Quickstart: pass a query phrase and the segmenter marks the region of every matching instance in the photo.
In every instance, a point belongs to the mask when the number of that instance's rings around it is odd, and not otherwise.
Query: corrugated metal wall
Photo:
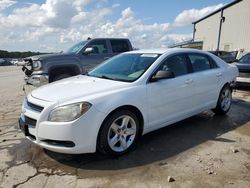
[[[231,51],[243,49],[249,52],[250,50],[250,0],[242,0],[244,1],[238,3],[233,6],[226,9],[225,9],[223,14],[225,18],[225,22],[222,25],[220,49],[225,50]]]
[[[225,9],[223,15],[225,17],[225,21],[222,25],[221,36],[220,46],[220,50],[224,50],[229,51],[244,49],[244,53],[250,52],[250,0],[244,0],[232,6]],[[203,50],[216,50],[217,46],[219,29],[221,12],[219,12],[197,23],[196,24],[196,28],[195,37],[194,41],[203,41]]]
[[[196,30],[195,37],[195,41],[203,41],[203,49],[206,50],[216,50],[218,37],[219,28],[220,20],[220,14],[221,14],[220,12],[215,14],[214,15],[207,18],[196,24]]]

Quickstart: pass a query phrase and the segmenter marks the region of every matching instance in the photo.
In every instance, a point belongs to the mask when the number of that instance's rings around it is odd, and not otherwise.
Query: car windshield
[[[86,41],[82,41],[78,43],[69,48],[66,52],[67,53],[76,53],[80,51],[78,50],[81,50],[83,46],[88,42]]]
[[[248,64],[250,64],[250,54],[246,54],[246,55],[241,58],[240,57],[239,63]]]
[[[160,55],[161,54],[147,53],[136,53],[134,54],[122,54],[114,57],[99,66],[90,72],[89,71],[88,76],[98,77],[101,78],[114,80],[128,82],[132,82],[136,80],[153,64]]]

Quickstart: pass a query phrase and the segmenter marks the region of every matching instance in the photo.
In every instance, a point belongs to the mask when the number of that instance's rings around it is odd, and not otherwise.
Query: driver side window
[[[88,48],[93,48],[93,52],[90,54],[104,54],[108,53],[108,49],[106,43],[106,41],[104,40],[97,40],[99,41],[94,41],[89,44]]]
[[[162,70],[165,71],[169,71],[173,72],[175,77],[183,75],[188,74],[188,70],[187,63],[185,55],[181,55],[175,55],[168,58],[163,62],[158,71]]]

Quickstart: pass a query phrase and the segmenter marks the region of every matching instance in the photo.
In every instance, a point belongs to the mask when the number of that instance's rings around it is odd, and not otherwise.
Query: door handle
[[[222,73],[217,73],[216,75],[217,77],[221,77],[222,75]]]
[[[110,58],[111,57],[104,57],[104,60],[106,60]]]
[[[185,82],[185,84],[191,84],[193,81],[193,79],[187,79]]]

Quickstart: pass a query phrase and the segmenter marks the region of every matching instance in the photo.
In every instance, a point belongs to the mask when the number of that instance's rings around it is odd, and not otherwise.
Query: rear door
[[[152,130],[166,125],[166,123],[170,122],[174,122],[184,118],[192,111],[194,90],[193,76],[190,72],[190,68],[188,64],[187,58],[185,54],[177,54],[167,58],[153,74],[160,70],[168,70],[172,71],[176,76],[173,78],[161,80],[154,82],[149,82],[147,85],[148,109],[149,125],[146,129],[148,128]]]
[[[110,39],[110,43],[113,55],[117,55],[117,54],[125,52],[130,51],[131,48],[129,44],[127,39]]]
[[[221,70],[214,60],[209,56],[204,54],[194,53],[190,53],[187,55],[192,66],[193,70],[195,89],[196,90],[193,97],[194,101],[193,100],[195,110],[199,111],[203,109],[207,109],[209,107],[213,107],[217,102],[222,82],[222,72]]]

